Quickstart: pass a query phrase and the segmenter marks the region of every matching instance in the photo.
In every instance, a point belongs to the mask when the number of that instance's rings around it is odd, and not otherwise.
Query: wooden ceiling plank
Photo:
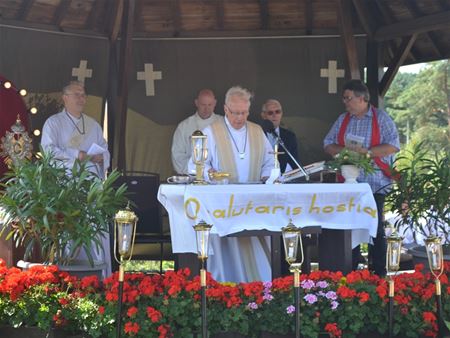
[[[63,0],[57,8],[54,15],[54,23],[62,32],[63,30],[63,28],[61,26],[61,24],[70,7],[72,0]]]
[[[306,35],[312,35],[314,13],[313,12],[312,0],[305,0],[305,8],[304,12],[305,16],[305,25]]]
[[[268,0],[259,0],[260,11],[261,25],[261,29],[264,30],[268,30],[269,28],[269,15]]]
[[[174,37],[178,37],[180,34],[182,30],[182,26],[181,22],[182,20],[181,15],[181,11],[180,0],[174,0],[172,3],[172,10],[174,29]]]
[[[18,20],[22,20],[26,21],[27,18],[29,13],[35,2],[35,0],[24,0],[20,9],[18,12],[16,19]]]
[[[398,71],[399,67],[402,66],[407,56],[417,37],[417,34],[413,34],[412,36],[402,39],[402,42],[397,51],[382,79],[380,83],[379,91],[381,97],[384,97],[389,87]]]
[[[351,0],[336,0],[337,6],[339,24],[341,29],[341,35],[343,40],[347,58],[348,67],[350,74],[351,79],[360,79],[361,77],[358,57],[354,35],[352,26],[351,9]]]
[[[216,7],[217,25],[217,29],[219,30],[223,30],[224,28],[224,22],[225,18],[224,17],[224,0],[216,0]]]
[[[86,27],[87,29],[96,30],[96,24],[98,19],[101,12],[105,7],[105,0],[94,0],[94,3],[89,14],[89,16],[87,20],[86,21]]]
[[[360,0],[353,0],[353,5],[355,8],[358,15],[358,18],[364,30],[370,39],[371,38],[373,37],[373,33],[375,30],[375,25],[372,20],[368,10],[365,2]]]
[[[114,4],[111,8],[108,25],[109,29],[107,30],[109,38],[111,42],[115,42],[117,39],[119,35],[120,29],[122,24],[122,20],[124,7],[124,0],[114,0]]]
[[[436,55],[440,58],[441,58],[443,53],[441,48],[438,44],[438,41],[436,35],[432,32],[427,32],[423,34],[426,36],[430,43],[431,47],[433,50],[435,55]],[[414,17],[420,17],[424,15],[424,14],[418,7],[416,2],[407,1],[403,0],[403,4]]]
[[[145,30],[143,16],[144,4],[144,0],[135,0],[136,2],[135,17],[134,21],[135,19],[134,31],[143,31]]]
[[[423,33],[431,31],[445,28],[450,27],[450,11],[446,11],[428,15],[422,17],[410,20],[389,24],[381,27],[375,32],[374,36],[376,40],[380,41],[387,40],[410,35],[414,34]]]

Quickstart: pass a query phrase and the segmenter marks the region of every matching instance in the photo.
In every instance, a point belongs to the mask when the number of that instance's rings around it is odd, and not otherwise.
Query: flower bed
[[[81,332],[94,337],[114,337],[117,310],[118,286],[117,273],[100,283],[95,275],[79,280],[53,267],[34,267],[27,271],[7,267],[0,259],[0,326],[20,327],[32,326],[47,330],[53,327],[64,329],[69,335]],[[364,269],[344,276],[340,273],[317,271],[301,277],[301,334],[306,337],[316,337],[327,332],[332,337],[354,337],[372,332],[387,334],[387,283]],[[200,285],[197,276],[190,281],[188,269],[159,275],[147,275],[140,273],[126,274],[124,287],[123,326],[123,336],[148,337],[191,337],[199,331],[201,322],[199,293]],[[293,280],[291,276],[277,279],[269,283],[255,282],[236,285],[231,283],[218,283],[208,276],[207,304],[208,310],[208,325],[211,336],[224,332],[234,332],[246,337],[260,337],[262,332],[272,333],[280,336],[293,333],[294,327]],[[437,328],[434,297],[435,285],[432,276],[421,272],[421,266],[417,266],[413,274],[401,274],[395,277],[395,315],[394,330],[398,336],[405,337],[436,336]],[[450,266],[446,266],[446,272],[441,276],[444,318],[448,317],[450,311],[448,273]]]

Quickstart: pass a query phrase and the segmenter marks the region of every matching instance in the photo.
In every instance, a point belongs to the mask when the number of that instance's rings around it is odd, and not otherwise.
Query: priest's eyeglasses
[[[348,102],[352,100],[352,99],[356,97],[352,96],[343,96],[342,99],[343,102]]]
[[[236,117],[241,116],[245,116],[249,114],[249,111],[239,112],[234,112],[226,105],[225,105],[232,116]]]

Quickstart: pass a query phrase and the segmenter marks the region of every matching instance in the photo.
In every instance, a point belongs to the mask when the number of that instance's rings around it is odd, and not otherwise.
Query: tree
[[[407,134],[410,130],[412,139],[416,142],[426,141],[430,148],[436,150],[450,148],[450,59],[441,61],[430,63],[416,75],[411,76],[400,73],[396,78],[386,96],[386,105],[387,109],[391,114],[399,129],[403,141],[408,139]]]

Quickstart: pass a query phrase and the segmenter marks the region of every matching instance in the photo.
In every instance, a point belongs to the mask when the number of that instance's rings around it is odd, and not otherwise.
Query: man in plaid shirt
[[[372,260],[372,266],[376,274],[382,276],[386,275],[386,241],[383,223],[383,212],[385,196],[390,189],[393,180],[390,169],[390,165],[394,159],[394,154],[400,150],[400,144],[397,129],[393,121],[385,111],[374,107],[369,103],[370,95],[367,87],[361,80],[351,80],[344,85],[342,99],[345,106],[346,112],[340,115],[324,139],[324,150],[333,157],[345,148],[370,156],[375,169],[375,173],[367,175],[361,172],[357,180],[359,182],[365,182],[370,185],[377,205],[378,213],[378,226],[377,235],[369,249],[369,256]],[[357,267],[357,257],[359,257],[359,246],[353,250],[353,268]]]

